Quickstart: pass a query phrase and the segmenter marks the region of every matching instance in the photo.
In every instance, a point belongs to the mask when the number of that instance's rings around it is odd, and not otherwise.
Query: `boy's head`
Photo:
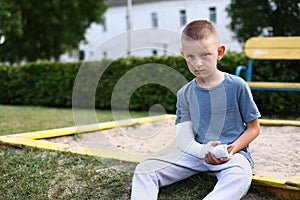
[[[219,45],[219,39],[217,31],[213,25],[208,21],[204,20],[196,20],[191,22],[183,29],[181,40],[183,46],[183,44],[184,42],[194,40],[192,41],[197,41],[204,40],[209,37],[214,37],[216,41],[217,45]]]
[[[217,68],[217,61],[221,59],[225,52],[225,46],[220,44],[220,43],[217,31],[213,25],[209,22],[205,20],[197,20],[189,23],[184,29],[181,37],[182,49],[181,53],[186,60],[190,71],[197,77],[207,78],[214,73]]]

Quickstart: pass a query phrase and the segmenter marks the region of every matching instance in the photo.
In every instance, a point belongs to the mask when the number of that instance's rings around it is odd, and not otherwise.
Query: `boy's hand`
[[[230,157],[224,158],[226,157],[219,158],[219,159],[215,157],[213,153],[209,151],[208,152],[205,157],[205,159],[206,163],[214,165],[219,165],[224,163],[228,161],[229,159],[230,161]],[[227,150],[229,154],[232,153],[233,148],[234,150],[234,145],[231,144],[227,146]],[[216,146],[220,144],[220,142],[216,142],[214,143],[215,145],[213,146]]]

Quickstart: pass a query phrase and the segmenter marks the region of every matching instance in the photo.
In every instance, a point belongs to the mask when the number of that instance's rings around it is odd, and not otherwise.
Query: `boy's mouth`
[[[195,69],[194,71],[198,73],[202,73],[206,70],[202,69]]]

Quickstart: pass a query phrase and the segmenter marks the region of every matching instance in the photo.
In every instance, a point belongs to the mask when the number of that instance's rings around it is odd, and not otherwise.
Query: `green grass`
[[[33,106],[16,106],[0,105],[0,136],[5,135],[19,133],[34,131],[51,129],[58,128],[74,126],[75,124],[74,122],[72,109],[56,108],[52,108]],[[101,111],[97,110],[96,113],[99,122],[110,121],[114,119],[111,111]],[[141,117],[149,115],[145,112],[131,112],[131,117]]]
[[[133,163],[109,159],[104,159],[87,156],[82,156],[74,154],[54,152],[31,148],[19,148],[3,147],[0,150],[0,172],[1,176],[0,183],[0,199],[10,200],[29,199],[45,200],[60,199],[101,199],[105,200],[116,199],[125,200],[130,198],[131,180],[136,163]],[[216,181],[214,177],[203,175],[197,175],[167,187],[162,188],[159,194],[159,199],[171,200],[194,199],[202,199],[213,187]],[[275,197],[262,191],[257,188],[252,187],[247,196],[242,200],[276,200]]]
[[[44,151],[30,148],[18,149],[8,148],[1,150],[0,160],[1,164],[0,170],[1,176],[0,183],[0,199],[4,199],[8,200],[13,199],[128,199],[130,192],[130,183],[133,169],[135,165],[132,163],[128,163],[115,160],[102,159],[85,156],[80,156],[72,154]]]
[[[49,151],[26,147],[16,147],[0,145],[0,172],[1,176],[0,183],[0,199],[10,200],[29,199],[45,200],[60,199],[99,199],[103,200],[118,199],[122,200],[130,198],[130,192],[132,176],[136,163],[133,163],[110,159],[105,159],[74,154]],[[60,109],[39,107],[17,106],[0,106],[0,131],[2,135],[8,134],[63,127],[74,126],[73,117],[71,109]],[[202,199],[213,187],[216,181],[214,177],[202,174],[194,176],[167,187],[161,189],[159,195],[159,199],[170,199],[174,200],[179,199]],[[265,200],[269,199],[276,200],[275,196],[264,192],[259,188],[252,186],[248,194],[243,200]],[[113,120],[112,114],[108,111],[98,111],[97,114],[99,121],[108,121]],[[137,112],[132,114],[133,117],[147,116],[148,113],[142,112]]]

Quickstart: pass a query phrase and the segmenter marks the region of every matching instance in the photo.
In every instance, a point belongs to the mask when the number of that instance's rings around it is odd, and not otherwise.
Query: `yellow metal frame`
[[[84,155],[97,156],[101,155],[101,157],[106,158],[110,158],[128,161],[135,162],[139,162],[145,158],[139,154],[128,153],[120,151],[107,150],[103,149],[94,149],[86,147],[74,147],[69,144],[56,143],[44,140],[43,139],[65,136],[96,131],[115,128],[125,126],[130,126],[147,123],[150,123],[164,120],[175,119],[175,115],[161,115],[159,116],[136,118],[128,120],[105,122],[97,124],[83,126],[77,127],[71,127],[55,129],[39,131],[17,134],[2,136],[0,136],[0,143],[13,145],[17,145],[26,146],[44,149],[57,151],[74,153]]]
[[[21,146],[26,146],[43,149],[64,152],[76,153],[81,155],[100,156],[104,158],[110,158],[133,162],[139,162],[146,158],[143,156],[138,154],[128,153],[120,151],[107,150],[103,149],[93,149],[85,147],[73,147],[69,144],[64,144],[47,141],[42,139],[65,136],[77,134],[115,128],[122,126],[130,126],[139,124],[150,123],[165,120],[175,119],[176,115],[160,115],[160,116],[136,118],[128,120],[113,122],[105,122],[90,126],[76,127],[70,127],[57,129],[38,131],[33,132],[9,135],[4,136],[0,136],[0,143],[5,144]],[[273,177],[253,175],[253,184],[265,187],[267,189],[287,198],[291,199],[300,198],[300,173],[293,177],[292,177],[287,181],[280,180]],[[263,125],[287,125],[300,126],[300,121],[284,120],[274,120],[260,119],[260,123]]]

